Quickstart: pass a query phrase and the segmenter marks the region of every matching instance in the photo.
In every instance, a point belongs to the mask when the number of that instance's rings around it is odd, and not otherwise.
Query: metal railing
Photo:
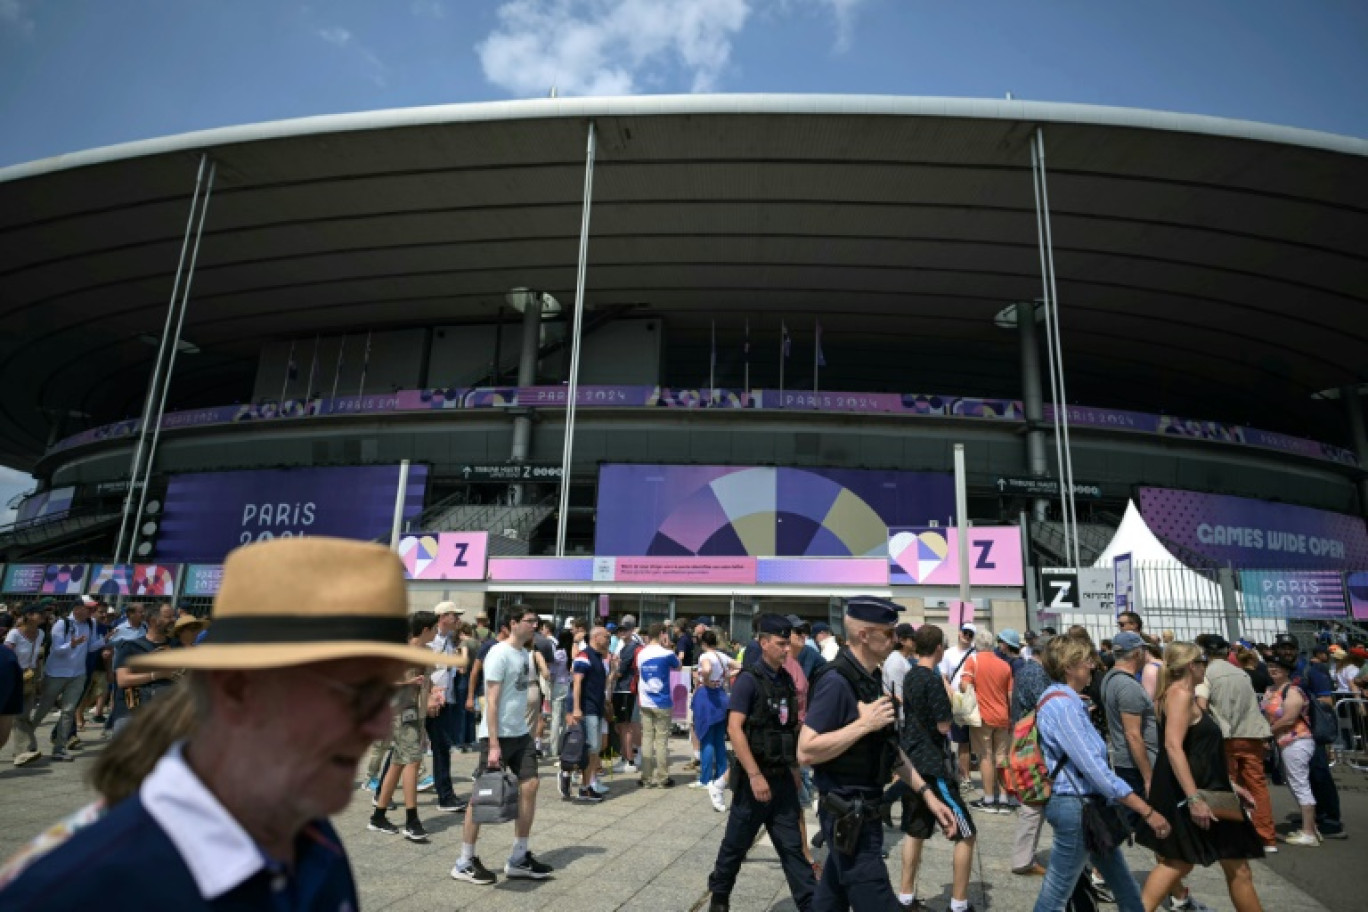
[[[1336,747],[1336,759],[1353,769],[1362,772],[1368,772],[1368,700],[1361,698],[1346,698],[1338,701],[1335,706],[1336,717],[1339,727],[1340,739]]]

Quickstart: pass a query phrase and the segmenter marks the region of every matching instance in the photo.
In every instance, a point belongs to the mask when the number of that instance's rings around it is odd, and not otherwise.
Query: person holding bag
[[[1246,790],[1231,785],[1219,723],[1196,705],[1195,687],[1204,680],[1208,657],[1193,643],[1174,642],[1166,652],[1157,687],[1156,711],[1158,716],[1161,748],[1153,773],[1149,798],[1155,809],[1172,821],[1172,829],[1164,833],[1143,820],[1136,839],[1159,856],[1159,862],[1146,881],[1143,893],[1145,912],[1153,912],[1195,865],[1221,864],[1236,912],[1262,912],[1247,859],[1263,857],[1262,841],[1243,810],[1255,802]]]
[[[1088,712],[1078,694],[1089,686],[1094,666],[1094,653],[1090,641],[1067,635],[1051,639],[1043,657],[1044,668],[1054,682],[1043,694],[1036,708],[1036,727],[1043,759],[1053,784],[1044,811],[1054,835],[1053,849],[1034,912],[1064,912],[1090,860],[1113,893],[1119,912],[1141,912],[1141,895],[1120,848],[1122,822],[1114,804],[1125,805],[1157,832],[1167,834],[1171,824],[1109,768],[1106,745],[1088,718]]]
[[[1277,742],[1283,776],[1301,811],[1302,830],[1283,838],[1290,846],[1318,847],[1321,843],[1315,820],[1317,803],[1309,783],[1310,766],[1315,746],[1312,731],[1307,719],[1310,699],[1304,690],[1290,683],[1292,662],[1275,657],[1267,666],[1274,685],[1265,696],[1263,708]]]

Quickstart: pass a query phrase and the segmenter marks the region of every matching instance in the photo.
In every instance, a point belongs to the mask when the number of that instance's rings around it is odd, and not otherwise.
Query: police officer
[[[954,824],[953,814],[930,789],[897,746],[894,706],[890,697],[884,693],[878,667],[896,646],[894,631],[898,616],[898,606],[884,599],[864,596],[848,600],[845,612],[847,642],[834,661],[819,669],[810,688],[807,713],[798,741],[799,762],[813,766],[815,783],[820,794],[819,815],[823,836],[830,850],[812,908],[818,912],[880,912],[900,908],[883,861],[879,799],[893,770],[910,785],[948,834]]]
[[[712,896],[708,912],[726,912],[739,869],[760,828],[764,825],[779,856],[794,901],[799,912],[811,911],[816,884],[814,873],[805,858],[799,826],[802,811],[798,799],[797,771],[798,709],[796,685],[784,667],[792,627],[786,618],[768,613],[759,617],[756,647],[761,661],[747,664],[733,684],[728,707],[728,735],[736,755],[731,781],[734,797],[726,830],[708,886]]]

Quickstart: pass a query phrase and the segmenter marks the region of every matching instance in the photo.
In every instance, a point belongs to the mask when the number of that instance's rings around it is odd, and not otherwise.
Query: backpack
[[[1312,734],[1314,743],[1322,745],[1331,745],[1337,741],[1339,734],[1338,722],[1333,711],[1318,700],[1303,691],[1306,707],[1304,715]],[[1291,685],[1283,687],[1282,696],[1284,700]]]
[[[1012,728],[1012,737],[1007,765],[1002,769],[1006,791],[1027,806],[1041,806],[1047,802],[1052,792],[1052,781],[1064,761],[1063,757],[1052,774],[1047,767],[1036,721],[1038,711],[1047,701],[1066,695],[1061,692],[1045,695],[1031,711],[1023,715]]]
[[[576,723],[569,723],[562,734],[559,751],[561,769],[567,772],[584,769],[587,765],[589,760],[588,746],[583,726]]]
[[[618,654],[619,659],[617,684],[614,689],[620,692],[629,690],[635,694],[637,687],[637,671],[635,667],[635,658],[642,645],[633,639],[622,646]],[[630,682],[628,687],[621,686],[624,681]]]

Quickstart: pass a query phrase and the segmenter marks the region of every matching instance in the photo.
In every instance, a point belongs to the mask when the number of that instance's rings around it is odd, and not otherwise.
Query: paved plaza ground
[[[335,820],[355,868],[363,910],[396,912],[467,909],[538,912],[551,908],[581,912],[687,912],[705,904],[707,880],[727,819],[712,809],[705,792],[684,788],[688,777],[676,768],[677,789],[642,790],[631,775],[609,778],[610,797],[595,807],[560,801],[553,764],[543,764],[538,813],[531,840],[532,851],[557,869],[553,879],[540,882],[506,880],[501,873],[513,836],[511,825],[484,827],[478,852],[489,869],[501,872],[498,885],[483,888],[451,880],[448,873],[460,850],[460,815],[438,813],[433,793],[420,795],[420,812],[432,838],[428,846],[368,831],[369,798],[363,793]],[[1358,830],[1355,838],[1311,850],[1287,848],[1268,861],[1254,862],[1256,885],[1267,912],[1357,912],[1363,905],[1345,872],[1361,870],[1366,830]],[[84,776],[102,745],[97,740],[68,765],[43,760],[22,769],[11,766],[7,748],[0,774],[0,856],[8,857],[40,829],[93,798]],[[970,893],[977,909],[1030,910],[1035,900],[1040,880],[1011,874],[1009,853],[1016,817],[1007,815],[978,815],[981,836]],[[763,836],[744,865],[731,905],[738,912],[789,912],[793,909],[775,853]],[[937,837],[926,846],[918,893],[935,912],[948,908],[950,864],[948,842]],[[1363,775],[1339,768],[1349,825],[1368,820],[1368,792]],[[1196,871],[1189,881],[1197,896],[1217,910],[1231,911],[1219,868]],[[458,794],[468,794],[475,754],[454,754]],[[1128,850],[1132,870],[1140,877],[1153,865],[1147,852]],[[893,846],[888,865],[897,885],[900,833],[887,833]],[[1279,821],[1294,810],[1284,788],[1275,793]],[[672,740],[676,764],[686,759],[687,741]],[[1042,835],[1042,861],[1049,851],[1049,826]],[[808,813],[810,833],[816,831],[815,815]],[[402,822],[402,810],[390,818]]]

